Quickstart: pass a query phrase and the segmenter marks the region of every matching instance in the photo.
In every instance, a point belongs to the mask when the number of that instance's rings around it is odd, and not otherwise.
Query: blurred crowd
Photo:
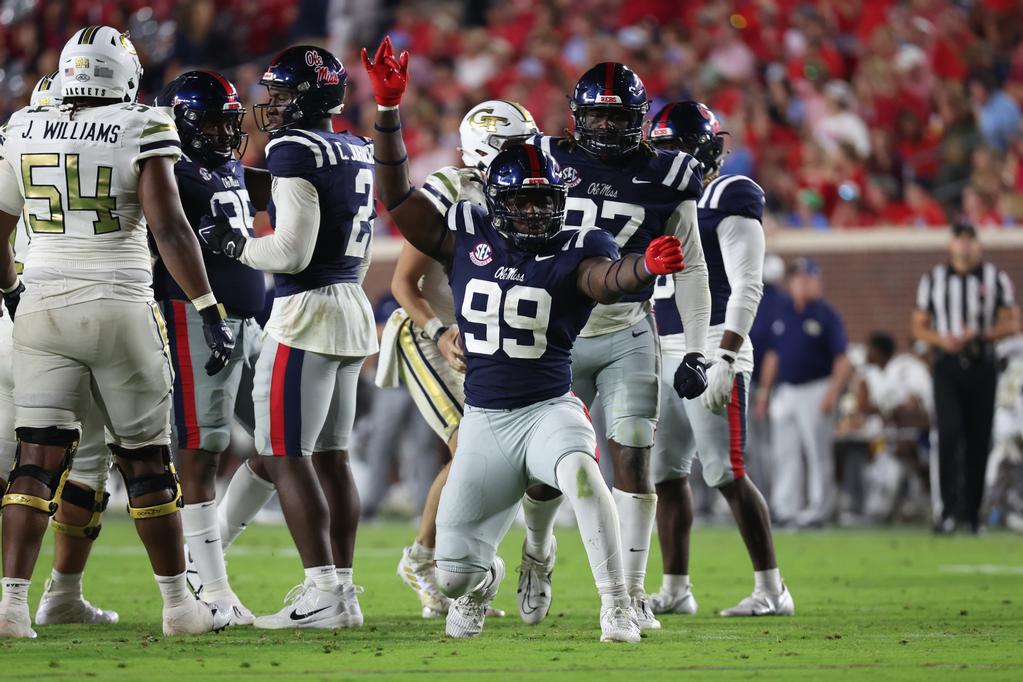
[[[979,227],[1007,227],[1023,222],[1023,141],[1020,106],[1023,101],[1023,15],[1016,0],[629,0],[375,1],[367,0],[125,0],[114,4],[79,0],[7,0],[0,5],[0,112],[4,117],[27,100],[28,90],[41,74],[55,69],[60,44],[79,26],[102,23],[129,28],[146,69],[141,99],[150,100],[162,84],[189,67],[216,68],[233,78],[249,105],[265,99],[257,79],[276,50],[299,41],[323,43],[348,65],[352,84],[341,125],[365,132],[371,124],[370,92],[358,61],[358,49],[389,32],[397,48],[412,51],[412,88],[403,103],[415,181],[440,165],[457,162],[457,124],[472,103],[495,96],[524,103],[547,134],[558,134],[570,124],[565,96],[584,69],[601,60],[623,60],[642,76],[656,108],[669,100],[699,99],[714,109],[730,134],[730,152],[723,172],[749,174],[767,190],[769,225],[808,228],[944,225],[960,215]],[[264,141],[249,119],[248,163],[260,163]]]

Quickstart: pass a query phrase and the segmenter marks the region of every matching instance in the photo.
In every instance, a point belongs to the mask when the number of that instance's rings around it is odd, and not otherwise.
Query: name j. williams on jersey
[[[115,144],[120,140],[121,128],[120,124],[105,124],[96,122],[78,121],[44,121],[41,139],[46,140],[67,140],[92,141]],[[29,138],[35,136],[40,132],[35,126],[36,121],[30,120],[28,128],[22,133],[22,138]]]

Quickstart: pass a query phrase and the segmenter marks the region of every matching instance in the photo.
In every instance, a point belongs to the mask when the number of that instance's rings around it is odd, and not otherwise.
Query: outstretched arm
[[[616,302],[625,294],[638,292],[649,286],[658,275],[666,275],[682,270],[684,265],[680,242],[676,237],[662,236],[652,241],[644,255],[630,254],[616,260],[600,257],[587,258],[579,264],[577,280],[579,290],[598,303],[607,304]]]
[[[398,107],[408,79],[408,52],[403,52],[399,59],[395,59],[390,40],[387,36],[371,62],[365,49],[361,52],[363,63],[369,75],[378,107],[373,136],[377,186],[380,198],[400,232],[416,249],[446,265],[451,261],[454,237],[448,230],[443,216],[424,192],[414,187],[409,180],[407,152],[401,132],[401,123]]]

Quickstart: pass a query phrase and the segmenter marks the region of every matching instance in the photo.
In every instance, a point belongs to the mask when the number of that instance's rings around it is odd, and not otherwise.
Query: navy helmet
[[[527,144],[507,148],[499,153],[489,165],[485,180],[485,197],[494,227],[517,248],[537,253],[548,240],[561,230],[564,222],[567,188],[563,182],[560,169],[556,161],[537,147]]]
[[[623,64],[614,62],[603,62],[589,69],[578,81],[570,101],[570,105],[575,125],[574,138],[583,149],[600,158],[611,158],[626,155],[639,147],[643,139],[643,120],[650,107],[646,90],[641,80],[632,70]],[[603,110],[614,122],[605,128],[587,126],[587,113]]]
[[[714,113],[702,103],[694,101],[683,101],[668,104],[654,116],[649,133],[649,141],[654,147],[683,151],[692,155],[701,164],[704,181],[708,182],[714,179],[721,168],[724,158],[724,132],[720,130],[720,125]]]
[[[291,98],[283,103],[274,100],[274,92],[270,92],[271,102],[255,105],[257,125],[261,131],[269,132],[303,124],[341,112],[348,79],[347,71],[339,59],[325,49],[314,46],[301,45],[285,49],[274,58],[259,81],[262,86],[290,91]]]
[[[220,74],[212,71],[190,71],[179,76],[168,84],[156,98],[155,106],[171,108],[184,151],[202,162],[216,166],[229,161],[236,152],[241,155],[248,136],[241,130],[245,111],[234,85]]]

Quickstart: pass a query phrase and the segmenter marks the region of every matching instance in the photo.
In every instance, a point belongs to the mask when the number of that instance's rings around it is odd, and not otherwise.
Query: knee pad
[[[72,485],[65,485],[61,494],[61,501],[93,511],[93,515],[85,526],[74,526],[57,521],[54,517],[50,522],[54,532],[73,537],[84,537],[94,541],[99,535],[102,527],[100,521],[101,516],[107,507],[110,495],[101,486],[94,490],[88,490]]]
[[[131,461],[144,462],[159,458],[164,466],[164,471],[157,474],[144,474],[136,476],[128,476],[118,464],[117,466],[125,482],[129,498],[128,511],[132,519],[149,519],[170,515],[178,512],[183,505],[181,490],[178,477],[170,458],[168,446],[148,446],[133,450],[128,450],[112,444],[111,449],[116,456]],[[132,503],[135,498],[159,491],[170,492],[174,498],[167,502],[145,507],[135,507]]]
[[[9,475],[7,491],[0,502],[0,508],[10,505],[26,506],[51,516],[56,513],[65,482],[69,473],[73,456],[78,444],[78,431],[73,429],[62,429],[55,427],[37,428],[23,427],[16,429],[19,441],[15,456],[15,464]],[[52,472],[33,464],[22,465],[20,461],[22,440],[35,445],[64,446],[64,454],[57,472]],[[24,493],[11,492],[15,480],[23,475],[33,478],[47,486],[50,491],[50,499]]]
[[[450,561],[436,561],[435,577],[438,588],[446,596],[453,599],[457,599],[470,591],[482,582],[487,577],[487,571],[482,570],[475,566],[463,563]]]
[[[654,436],[656,420],[647,417],[634,415],[619,418],[614,420],[609,429],[608,438],[623,446],[638,448],[646,448],[651,447],[654,441]]]

